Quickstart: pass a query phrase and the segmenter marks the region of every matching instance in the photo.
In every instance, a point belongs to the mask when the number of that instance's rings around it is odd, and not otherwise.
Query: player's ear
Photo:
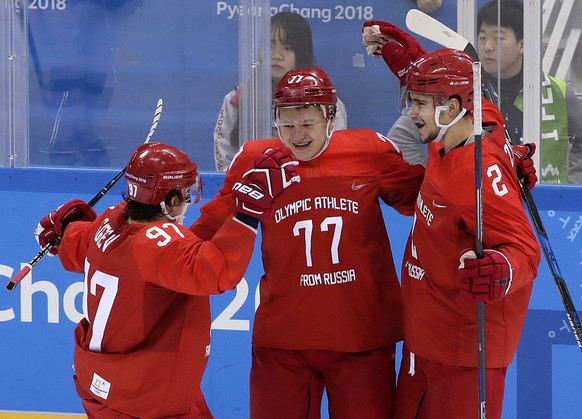
[[[335,129],[336,121],[335,117],[333,118],[332,118],[330,123],[329,126],[327,134],[329,136],[333,133]]]
[[[166,201],[169,208],[170,207],[176,207],[180,205],[182,201],[182,200],[178,193],[172,193],[170,198],[169,196],[169,202]]]
[[[461,111],[462,107],[461,106],[460,100],[457,96],[453,96],[449,98],[448,105],[448,111],[454,116],[458,115]]]

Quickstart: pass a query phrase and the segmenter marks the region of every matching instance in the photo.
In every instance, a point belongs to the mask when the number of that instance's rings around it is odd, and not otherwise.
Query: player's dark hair
[[[130,219],[137,221],[150,221],[158,216],[162,216],[161,207],[158,205],[143,204],[126,197],[125,193],[122,193],[123,198],[127,205],[125,211],[125,215],[126,219],[132,218]],[[167,206],[169,206],[173,197],[177,196],[180,200],[180,204],[182,200],[181,192],[174,190],[170,190],[166,196],[165,202]]]
[[[315,67],[315,59],[314,55],[311,29],[307,20],[297,13],[291,12],[279,12],[272,16],[271,21],[271,34],[278,27],[282,29],[283,43],[287,44],[295,53],[296,58],[295,67],[297,69],[310,68]]]
[[[498,19],[501,27],[513,30],[518,41],[523,40],[523,3],[516,0],[503,0],[498,6],[498,0],[490,0],[479,9],[477,16],[477,30],[480,30],[483,23],[489,26],[498,26]],[[501,15],[498,17],[498,9]]]

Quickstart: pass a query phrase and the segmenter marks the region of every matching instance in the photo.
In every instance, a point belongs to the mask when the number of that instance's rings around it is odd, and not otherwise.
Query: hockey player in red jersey
[[[422,142],[428,143],[428,164],[416,205],[413,227],[406,246],[402,268],[402,283],[404,314],[404,352],[397,385],[395,407],[395,419],[444,419],[477,417],[478,411],[477,301],[486,303],[485,333],[487,418],[501,419],[506,369],[515,354],[523,325],[540,257],[540,251],[521,202],[514,166],[514,154],[505,139],[501,115],[491,118],[496,109],[488,108],[489,121],[499,120],[497,124],[489,125],[482,142],[483,187],[482,191],[484,256],[478,260],[474,256],[476,227],[474,126],[469,114],[474,109],[472,59],[461,51],[444,49],[427,53],[411,65],[406,78],[406,90],[403,96],[409,102],[405,112],[414,121]]]
[[[418,40],[389,22],[375,20],[365,22],[362,29],[362,40],[368,54],[381,57],[392,72],[399,80],[401,86],[405,85],[408,71],[412,63],[427,53]],[[401,115],[391,128],[387,136],[402,150],[404,159],[411,164],[426,163],[425,148],[419,140],[417,130],[411,119],[406,115]],[[515,164],[519,178],[528,189],[532,189],[538,180],[532,157],[535,151],[534,143],[513,146],[516,157]],[[497,107],[488,100],[482,99],[482,119],[484,125],[504,125],[504,120]]]
[[[319,418],[323,389],[327,390],[330,418],[391,418],[395,378],[395,343],[402,339],[401,295],[379,199],[404,214],[411,215],[424,171],[421,166],[410,166],[404,162],[398,149],[385,137],[369,129],[352,129],[335,131],[336,90],[323,69],[289,70],[274,91],[275,118],[280,138],[250,141],[243,146],[227,172],[224,184],[215,198],[201,208],[201,216],[190,228],[200,237],[210,239],[232,212],[232,188],[249,162],[266,149],[286,144],[300,162],[296,168],[301,178],[301,185],[287,190],[277,198],[268,217],[261,219],[263,275],[260,281],[260,302],[254,319],[252,362],[250,382],[250,415],[252,419]]]
[[[148,143],[137,148],[130,160],[125,175],[128,186],[126,200],[98,216],[89,205],[79,200],[70,200],[42,219],[35,232],[41,248],[52,243],[51,253],[58,254],[65,270],[84,273],[83,318],[75,330],[74,378],[77,390],[89,418],[109,419],[136,418],[212,418],[199,387],[210,351],[210,312],[209,295],[234,289],[243,276],[252,255],[258,219],[243,206],[257,204],[253,196],[264,195],[259,204],[266,209],[281,190],[298,180],[288,151],[280,148],[258,157],[252,168],[237,183],[246,193],[240,194],[232,214],[210,240],[202,240],[181,224],[188,206],[200,199],[201,185],[196,165],[181,151],[171,146],[158,143]],[[262,170],[276,172],[286,183],[266,184]]]

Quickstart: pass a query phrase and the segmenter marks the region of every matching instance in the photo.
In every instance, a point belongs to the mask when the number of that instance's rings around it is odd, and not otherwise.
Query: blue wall
[[[73,328],[81,313],[81,276],[63,271],[57,259],[46,257],[33,270],[31,280],[24,281],[12,292],[5,290],[3,284],[39,251],[33,235],[34,228],[41,217],[63,202],[75,197],[89,201],[117,172],[108,170],[94,171],[47,169],[0,169],[0,213],[3,219],[0,246],[0,358],[2,362],[0,378],[0,410],[83,413],[72,383]],[[509,369],[503,419],[580,418],[577,401],[582,393],[581,355],[566,319],[559,295],[546,264],[542,260],[526,325],[516,360]],[[250,365],[250,330],[252,326],[257,283],[262,271],[259,255],[255,254],[244,280],[237,290],[212,298],[213,323],[211,355],[203,385],[208,402],[217,419],[248,417],[248,376]],[[581,272],[582,258],[582,187],[540,187],[534,188],[534,195],[553,248],[575,304],[582,308]],[[393,247],[395,260],[398,266],[411,221],[384,206],[386,220]],[[216,193],[223,180],[222,174],[204,173],[204,203]],[[95,206],[98,212],[118,202],[124,181],[122,181]],[[190,211],[187,225],[197,216],[199,204]]]

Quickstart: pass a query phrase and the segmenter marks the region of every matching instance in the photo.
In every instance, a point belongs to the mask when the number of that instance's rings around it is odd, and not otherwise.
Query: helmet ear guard
[[[193,203],[197,202],[201,195],[201,184],[196,164],[183,152],[172,146],[154,142],[141,145],[134,152],[128,164],[125,176],[128,188],[127,193],[128,198],[139,203],[158,206],[165,201],[169,192],[173,190],[179,191],[182,200],[187,201],[188,195],[192,196],[191,200],[196,199]]]

